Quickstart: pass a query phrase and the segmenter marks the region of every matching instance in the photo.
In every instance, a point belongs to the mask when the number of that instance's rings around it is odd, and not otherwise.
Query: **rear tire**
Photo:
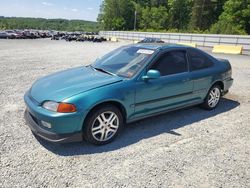
[[[212,110],[216,108],[218,105],[220,101],[221,97],[221,87],[218,85],[214,85],[209,91],[205,99],[203,104],[202,105],[203,108],[208,110]]]
[[[115,138],[121,131],[123,127],[123,117],[119,109],[116,107],[112,105],[105,105],[95,109],[91,112],[90,113],[85,122],[84,126],[83,135],[86,141],[93,144],[98,145],[103,145],[112,142]]]

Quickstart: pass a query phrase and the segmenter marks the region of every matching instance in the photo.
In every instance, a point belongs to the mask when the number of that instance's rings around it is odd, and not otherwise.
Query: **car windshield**
[[[140,69],[143,65],[155,51],[154,50],[142,48],[134,46],[125,46],[127,47],[122,47],[115,50],[105,55],[101,58],[96,60],[92,65],[95,69],[100,70],[104,72],[108,72],[116,75],[128,78],[133,77]]]

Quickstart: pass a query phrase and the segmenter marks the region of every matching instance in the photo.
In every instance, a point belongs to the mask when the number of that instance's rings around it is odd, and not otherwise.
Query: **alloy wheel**
[[[209,94],[208,103],[209,107],[214,108],[218,103],[220,99],[220,95],[221,95],[219,88],[216,87],[212,89]]]
[[[109,111],[101,113],[98,117],[97,115],[96,119],[93,122],[91,129],[92,136],[98,141],[106,141],[110,139],[114,136],[117,131],[119,127],[119,119],[117,115],[113,112]]]

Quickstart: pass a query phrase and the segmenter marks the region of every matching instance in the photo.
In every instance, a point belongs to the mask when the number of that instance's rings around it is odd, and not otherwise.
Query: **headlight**
[[[44,102],[42,106],[44,107],[42,108],[44,108],[51,111],[63,113],[69,113],[76,112],[76,108],[75,105],[67,103],[60,103],[52,101],[47,101],[45,102]]]
[[[59,103],[52,101],[48,101],[44,102],[42,106],[44,107],[42,108],[44,108],[51,111],[57,112],[57,111],[59,104]]]

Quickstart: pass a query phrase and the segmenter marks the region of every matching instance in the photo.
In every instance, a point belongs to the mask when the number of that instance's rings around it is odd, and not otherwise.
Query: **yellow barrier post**
[[[118,39],[115,37],[111,37],[111,41],[114,42],[118,42]]]
[[[239,46],[227,45],[215,45],[213,48],[212,52],[215,53],[219,53],[234,54],[242,54],[243,46]]]
[[[176,44],[184,45],[196,48],[197,47],[196,43],[188,43],[180,42]]]

